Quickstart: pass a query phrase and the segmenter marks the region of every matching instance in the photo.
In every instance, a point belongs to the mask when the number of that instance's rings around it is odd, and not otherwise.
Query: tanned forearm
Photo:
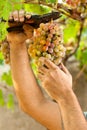
[[[64,128],[64,130],[87,130],[87,123],[84,117],[78,102],[76,97],[73,92],[71,92],[67,94],[67,98],[65,98],[65,99],[60,101],[58,100],[62,115],[63,122]]]
[[[18,98],[19,103],[24,112],[25,112],[41,123],[43,125],[51,130],[62,130],[61,127],[61,119],[60,112],[56,103],[53,102],[46,99],[43,94],[36,81],[34,76],[29,62],[29,58],[27,53],[27,49],[26,48],[25,43],[19,44],[14,43],[10,44],[11,67],[12,77],[14,85],[15,90]]]
[[[13,81],[17,96],[19,97],[19,99],[18,97],[20,104],[26,107],[27,106],[29,106],[29,108],[27,109],[31,109],[35,107],[33,106],[34,107],[30,107],[30,106],[35,105],[37,105],[38,101],[40,104],[40,100],[44,99],[43,98],[42,92],[41,92],[39,87],[38,89],[38,86],[35,80],[35,78],[31,69],[29,62],[29,60],[26,47],[25,43],[19,44],[14,43],[10,44],[10,45],[11,67]]]

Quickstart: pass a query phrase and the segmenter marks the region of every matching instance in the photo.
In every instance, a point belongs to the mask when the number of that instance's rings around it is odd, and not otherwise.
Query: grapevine
[[[62,43],[62,38],[63,40],[61,30],[59,26],[58,27],[57,26],[57,24],[58,23],[51,22],[50,23],[44,24],[42,23],[39,28],[35,30],[33,39],[28,47],[28,53],[32,60],[33,58],[35,62],[37,62],[39,58],[43,56],[46,57],[52,61],[56,64],[58,65],[61,61],[62,59],[65,55],[65,49]],[[56,7],[54,6],[56,10],[57,8],[59,12],[64,13],[60,11],[62,10],[60,9],[64,10],[65,14],[74,19],[79,20],[81,21],[79,22],[83,22],[84,20],[87,16],[87,0],[75,0],[77,1],[71,0],[64,0],[70,7],[69,9],[68,6],[64,6],[62,2],[62,4],[57,3]],[[0,45],[1,46],[1,50],[3,53],[6,63],[10,63],[10,50],[9,43],[5,43],[4,41],[4,43]],[[53,6],[52,3],[46,3],[42,1],[41,1],[37,4],[41,4],[49,6],[47,7],[52,7],[53,9]],[[52,29],[49,29],[49,27],[47,27],[52,25],[54,25],[53,28]],[[57,30],[55,29],[54,28],[55,25],[57,28]],[[79,39],[78,36],[76,37]],[[36,3],[37,5],[36,1],[34,4]],[[79,41],[81,40],[77,40]],[[75,50],[77,50],[76,48]],[[73,52],[75,52],[74,50]],[[58,33],[60,34],[57,34]]]

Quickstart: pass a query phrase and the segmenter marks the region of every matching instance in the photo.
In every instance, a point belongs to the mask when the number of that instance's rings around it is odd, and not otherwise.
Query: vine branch
[[[57,11],[58,11],[63,14],[73,19],[80,21],[82,20],[81,16],[79,15],[75,9],[68,9],[68,7],[63,4],[59,3],[52,4],[41,1],[37,2],[30,0],[25,1],[27,2],[23,2],[26,3],[37,4],[46,6],[51,8]]]
[[[76,37],[77,41],[77,45],[73,51],[68,55],[67,54],[64,60],[65,61],[67,61],[69,57],[70,57],[76,53],[80,45],[81,37],[84,25],[84,21],[85,23],[84,19],[83,22],[80,23],[80,26],[79,33]]]
[[[85,64],[80,71],[75,78],[73,85],[74,84],[73,86],[75,86],[77,82],[77,81],[83,73],[85,69],[87,66]]]

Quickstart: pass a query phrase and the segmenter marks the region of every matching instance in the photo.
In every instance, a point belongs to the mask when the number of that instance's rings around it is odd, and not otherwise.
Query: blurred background
[[[30,117],[21,111],[19,107],[13,86],[12,80],[11,76],[10,65],[5,63],[5,59],[4,61],[5,56],[2,49],[4,39],[6,38],[7,33],[8,21],[10,12],[17,10],[24,9],[24,10],[33,14],[37,14],[42,15],[53,11],[57,11],[60,12],[61,16],[57,21],[60,23],[63,30],[63,41],[64,45],[66,48],[66,55],[63,61],[66,66],[69,70],[73,77],[73,90],[75,93],[82,109],[82,111],[87,111],[87,5],[86,0],[82,0],[84,1],[82,2],[79,0],[74,1],[72,0],[60,0],[40,0],[42,1],[36,0],[8,0],[3,0],[5,1],[0,0],[0,129],[5,130],[9,129],[10,130],[42,130],[46,130],[46,129]],[[34,66],[33,64],[33,70],[36,71]]]

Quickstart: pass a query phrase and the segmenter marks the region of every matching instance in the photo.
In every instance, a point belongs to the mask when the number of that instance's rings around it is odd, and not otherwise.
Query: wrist
[[[26,52],[27,54],[27,48],[25,42],[23,43],[18,44],[20,43],[10,43],[10,54],[13,55],[13,54],[19,57],[19,56],[23,56]]]
[[[70,90],[63,96],[60,97],[62,98],[57,98],[57,102],[62,105],[63,104],[71,104],[71,102],[73,102],[76,98],[76,97],[72,89]]]
[[[10,42],[9,45],[10,45],[10,49],[22,48],[22,47],[26,45],[25,42],[19,42],[21,43],[15,42]]]

